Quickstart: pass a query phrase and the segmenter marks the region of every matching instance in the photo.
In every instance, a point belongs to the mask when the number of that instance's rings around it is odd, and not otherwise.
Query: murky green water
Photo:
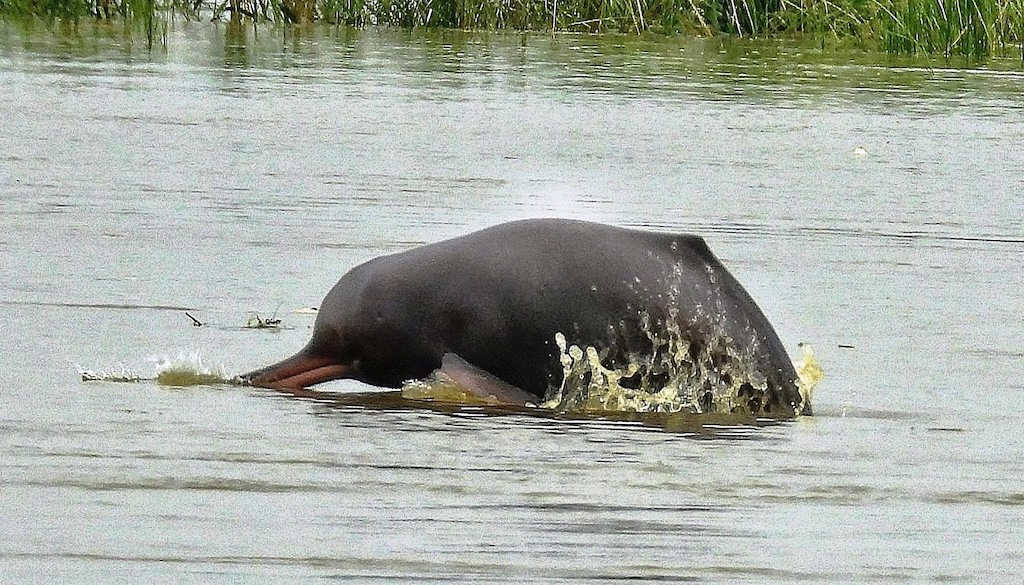
[[[208,23],[176,24],[167,47],[148,54],[139,40],[87,29],[72,37],[0,24],[0,307],[3,317],[0,339],[0,581],[11,582],[450,581],[454,582],[771,581],[1014,581],[1024,569],[1023,531],[1024,269],[1024,74],[1011,70],[926,69],[860,56],[769,45],[606,37],[432,34],[377,30],[234,33]],[[152,372],[150,359],[198,351],[207,365],[236,374],[288,355],[306,343],[313,318],[291,311],[317,303],[345,269],[378,254],[528,216],[558,216],[700,233],[761,305],[795,356],[800,341],[812,343],[829,376],[815,394],[815,417],[775,426],[670,433],[633,424],[346,406],[233,387],[81,382],[76,366]],[[281,330],[244,329],[249,310],[283,318]],[[366,390],[356,383],[338,382],[334,390]],[[193,328],[184,310],[208,324]]]

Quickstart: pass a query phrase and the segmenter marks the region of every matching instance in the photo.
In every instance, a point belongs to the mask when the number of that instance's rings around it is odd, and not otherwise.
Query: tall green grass
[[[723,34],[760,37],[791,35],[824,39],[855,39],[893,53],[956,56],[979,60],[998,52],[1024,51],[1024,0],[0,0],[0,14],[26,14],[59,19],[99,18],[142,22],[152,28],[158,19],[173,12],[192,18],[301,23],[316,21],[349,26],[446,27],[464,29],[499,29],[716,35]]]
[[[89,17],[104,19],[119,19],[130,20],[152,18],[171,8],[171,4],[159,3],[155,0],[0,0],[0,14],[31,15],[65,20]]]
[[[989,55],[995,47],[1020,42],[1020,10],[1021,0],[1012,0],[1001,3],[991,0],[888,0],[880,6],[886,16],[881,31],[881,35],[885,48],[892,52],[905,53],[941,54],[947,56],[959,55],[979,59]],[[1016,13],[1017,18],[1010,17]]]

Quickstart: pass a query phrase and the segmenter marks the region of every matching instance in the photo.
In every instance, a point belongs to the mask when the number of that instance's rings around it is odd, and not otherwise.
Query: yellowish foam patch
[[[166,386],[180,387],[199,386],[226,383],[229,381],[225,376],[216,374],[208,374],[185,369],[169,369],[159,373],[155,379],[158,384]]]

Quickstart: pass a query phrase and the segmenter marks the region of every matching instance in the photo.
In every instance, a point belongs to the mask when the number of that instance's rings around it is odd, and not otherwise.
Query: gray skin
[[[501,224],[468,235],[369,260],[347,272],[324,298],[309,344],[293,357],[240,377],[242,382],[271,388],[297,389],[333,379],[350,378],[381,387],[400,387],[405,381],[424,378],[440,367],[445,354],[455,354],[463,359],[445,361],[476,368],[540,400],[562,384],[564,373],[555,336],[560,331],[571,344],[597,347],[605,365],[622,365],[631,355],[655,352],[640,319],[644,312],[657,329],[674,317],[695,359],[707,347],[722,349],[709,368],[717,368],[739,353],[767,382],[759,389],[746,386],[740,390],[750,414],[787,418],[800,413],[801,401],[795,369],[775,331],[751,297],[710,251],[702,238],[692,235],[647,232],[572,220],[536,219]]]

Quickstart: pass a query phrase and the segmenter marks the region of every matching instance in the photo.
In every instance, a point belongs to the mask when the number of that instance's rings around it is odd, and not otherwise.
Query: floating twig
[[[252,311],[244,326],[246,328],[258,329],[277,328],[281,325],[282,320],[276,317],[278,309],[280,308],[280,302],[271,317],[265,319],[261,318],[259,314]]]
[[[201,327],[205,325],[203,323],[186,311],[185,314],[189,319],[191,319],[193,326],[197,327]]]
[[[272,317],[264,319],[260,317],[258,313],[253,312],[247,320],[244,326],[246,328],[256,329],[277,328],[281,325],[281,319]]]

